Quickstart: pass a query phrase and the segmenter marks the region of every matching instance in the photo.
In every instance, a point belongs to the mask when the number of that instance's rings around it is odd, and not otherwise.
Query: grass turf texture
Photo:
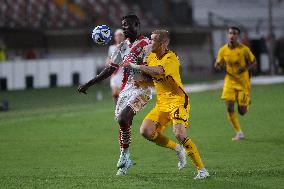
[[[211,175],[209,179],[202,181],[196,181],[192,179],[196,173],[190,161],[187,168],[179,172],[177,168],[177,159],[174,152],[157,146],[142,138],[139,134],[139,127],[145,115],[154,105],[154,100],[141,112],[135,118],[132,131],[133,135],[131,148],[132,158],[135,164],[124,178],[115,176],[116,170],[116,164],[119,154],[117,138],[118,129],[113,117],[114,108],[108,87],[100,85],[99,90],[105,91],[104,101],[96,101],[96,90],[92,88],[87,96],[77,94],[74,88],[61,88],[7,92],[0,92],[0,99],[9,98],[11,108],[9,112],[0,113],[0,188],[156,188],[219,188],[284,188],[284,162],[284,141],[283,137],[284,109],[284,84],[252,87],[252,105],[248,114],[240,119],[243,130],[247,136],[247,140],[239,142],[231,142],[234,133],[226,118],[224,103],[218,99],[222,90],[191,94],[191,127],[188,132],[198,146],[204,161]],[[174,138],[170,128],[166,133]]]

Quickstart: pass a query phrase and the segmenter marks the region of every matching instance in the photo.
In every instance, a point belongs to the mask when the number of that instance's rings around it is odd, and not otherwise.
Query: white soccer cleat
[[[210,176],[208,172],[205,168],[198,170],[198,172],[195,178],[193,179],[197,180],[201,180],[206,178]]]
[[[187,155],[185,149],[181,146],[180,145],[181,150],[180,151],[176,151],[176,155],[177,155],[179,161],[178,164],[178,169],[180,170],[184,168],[185,168],[185,167],[187,163],[187,158],[186,160]]]
[[[126,164],[129,159],[130,161],[130,153],[128,152],[121,152],[119,159],[117,163],[117,168],[121,168],[125,167]]]
[[[118,169],[117,173],[115,174],[118,176],[124,176],[129,168],[132,166],[132,162],[130,158],[128,159],[127,160],[124,165],[124,167]]]
[[[235,135],[236,136],[231,139],[234,141],[244,140],[245,138],[245,136],[243,132],[239,132]]]

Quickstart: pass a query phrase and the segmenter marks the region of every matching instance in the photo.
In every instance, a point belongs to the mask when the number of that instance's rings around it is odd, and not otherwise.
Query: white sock
[[[121,148],[121,153],[129,153],[129,148]]]
[[[206,172],[208,171],[204,168],[200,169],[200,171]]]
[[[182,149],[182,147],[179,143],[176,147],[175,151],[178,152],[180,152]]]

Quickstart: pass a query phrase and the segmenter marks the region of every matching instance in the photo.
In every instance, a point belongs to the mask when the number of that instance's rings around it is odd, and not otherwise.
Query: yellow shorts
[[[248,90],[238,90],[233,88],[225,87],[224,86],[221,98],[223,100],[237,102],[239,106],[248,106],[250,102],[250,91]]]
[[[186,107],[185,109],[183,105],[179,106],[178,106],[171,111],[167,112],[160,111],[158,107],[157,106],[152,109],[147,115],[145,118],[146,119],[152,120],[154,122],[159,123],[157,126],[157,131],[159,132],[163,132],[170,124],[171,123],[174,125],[181,124],[188,128],[189,124],[189,115],[190,105],[187,105],[187,109]]]

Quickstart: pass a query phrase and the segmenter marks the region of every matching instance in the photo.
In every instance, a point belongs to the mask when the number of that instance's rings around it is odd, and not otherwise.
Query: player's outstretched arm
[[[118,67],[111,66],[106,67],[99,75],[98,75],[94,78],[88,82],[84,84],[79,86],[78,88],[78,92],[81,93],[83,93],[88,94],[85,92],[89,89],[88,88],[99,82],[104,80],[112,75],[117,68]]]
[[[141,71],[147,74],[152,75],[160,75],[164,74],[164,69],[160,66],[150,66],[142,65],[138,65],[131,63],[130,62],[130,66],[134,69],[140,70]]]
[[[110,64],[98,75],[96,77],[85,84],[78,87],[78,92],[87,94],[86,93],[86,92],[88,89],[88,88],[97,83],[111,76],[114,71],[118,68],[122,61],[122,56],[121,52],[122,48],[125,48],[125,43],[121,43],[115,50],[113,54],[112,54],[109,62]]]

